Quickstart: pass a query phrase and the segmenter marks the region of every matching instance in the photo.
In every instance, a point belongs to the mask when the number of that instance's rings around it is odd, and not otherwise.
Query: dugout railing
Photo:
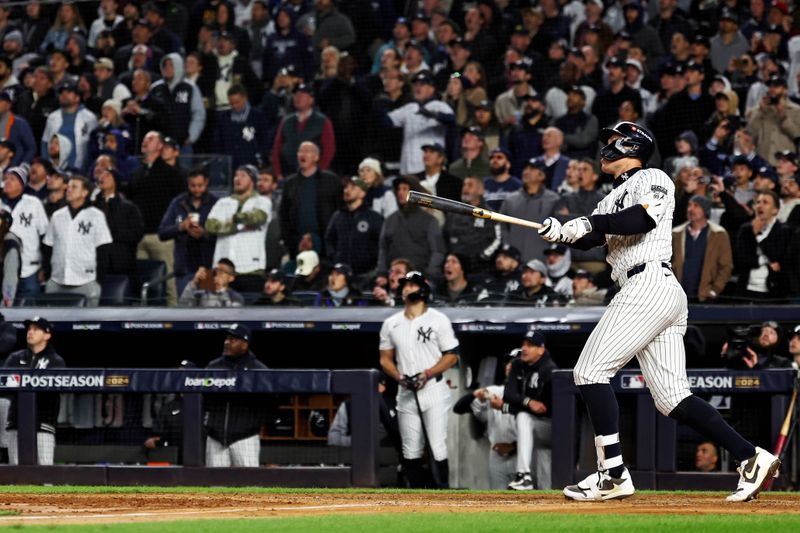
[[[732,469],[723,467],[721,471],[707,472],[682,471],[678,469],[677,437],[680,429],[676,421],[657,412],[640,370],[624,370],[612,379],[611,384],[621,404],[632,402],[630,427],[633,431],[630,441],[625,459],[637,488],[664,490],[733,490],[739,475]],[[740,396],[750,399],[760,398],[759,416],[767,431],[761,433],[756,445],[772,450],[788,408],[792,391],[796,384],[797,372],[792,369],[777,369],[758,371],[732,371],[716,369],[687,370],[693,392],[704,397],[715,395],[723,397]],[[558,370],[553,373],[552,482],[555,488],[581,480],[593,470],[588,463],[579,460],[581,443],[594,437],[587,432],[591,427],[581,421],[582,415],[580,394],[574,383],[572,370]],[[794,466],[784,462],[784,468],[788,469]]]
[[[239,372],[211,370],[104,369],[80,369],[22,370],[0,369],[0,393],[17,395],[19,465],[0,465],[0,484],[41,484],[207,486],[362,487],[378,486],[378,427],[379,421],[378,372],[374,370],[258,370]],[[278,395],[283,394],[332,394],[349,396],[351,401],[352,461],[350,465],[237,468],[233,467],[211,468],[205,466],[204,444],[205,440],[203,398],[216,394]],[[171,393],[181,394],[183,399],[182,430],[182,464],[178,466],[84,465],[37,466],[37,395],[41,393],[112,393],[116,394]]]

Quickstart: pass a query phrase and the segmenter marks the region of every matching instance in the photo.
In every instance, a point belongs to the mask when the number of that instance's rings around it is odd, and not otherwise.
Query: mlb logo
[[[21,375],[0,375],[0,388],[19,388],[21,384]]]
[[[621,375],[621,387],[624,389],[643,389],[646,387],[645,382],[643,375]]]

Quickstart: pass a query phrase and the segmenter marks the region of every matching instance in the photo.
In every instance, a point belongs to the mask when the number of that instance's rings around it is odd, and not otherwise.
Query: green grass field
[[[377,515],[336,515],[287,518],[273,518],[238,520],[209,520],[151,523],[53,526],[10,526],[16,530],[67,533],[102,532],[115,533],[203,533],[316,532],[320,531],[350,533],[361,531],[381,532],[404,531],[419,533],[466,532],[581,531],[609,531],[638,532],[646,531],[673,532],[695,531],[728,533],[735,531],[759,532],[796,531],[800,528],[800,516],[745,516],[713,515],[693,516],[635,515],[617,516],[503,513],[408,513]]]

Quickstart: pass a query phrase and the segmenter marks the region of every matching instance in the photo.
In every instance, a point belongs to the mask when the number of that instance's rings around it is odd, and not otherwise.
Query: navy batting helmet
[[[643,165],[649,161],[655,150],[655,142],[651,133],[638,124],[623,121],[618,123],[614,126],[605,128],[600,133],[599,140],[605,145],[600,152],[600,157],[609,161],[613,161],[628,157],[639,159]],[[617,134],[622,137],[609,144],[609,138]]]
[[[408,298],[409,302],[428,301],[430,294],[430,287],[426,279],[422,273],[418,271],[409,271],[399,282],[398,290],[402,293],[403,288],[407,282],[411,282],[419,287],[419,290],[413,293],[409,294]]]

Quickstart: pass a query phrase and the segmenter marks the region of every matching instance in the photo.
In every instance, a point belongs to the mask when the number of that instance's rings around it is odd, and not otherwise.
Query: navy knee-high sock
[[[584,400],[596,436],[607,436],[619,433],[619,410],[617,400],[610,384],[593,384],[578,386]],[[606,459],[610,459],[621,455],[621,447],[619,442],[604,447]],[[609,469],[609,474],[613,477],[620,477],[625,469],[623,465]]]
[[[724,420],[718,411],[705,401],[693,395],[681,401],[677,407],[670,412],[669,416],[690,427],[699,433],[708,437],[729,451],[737,461],[742,461],[755,455],[755,447],[745,439]]]

